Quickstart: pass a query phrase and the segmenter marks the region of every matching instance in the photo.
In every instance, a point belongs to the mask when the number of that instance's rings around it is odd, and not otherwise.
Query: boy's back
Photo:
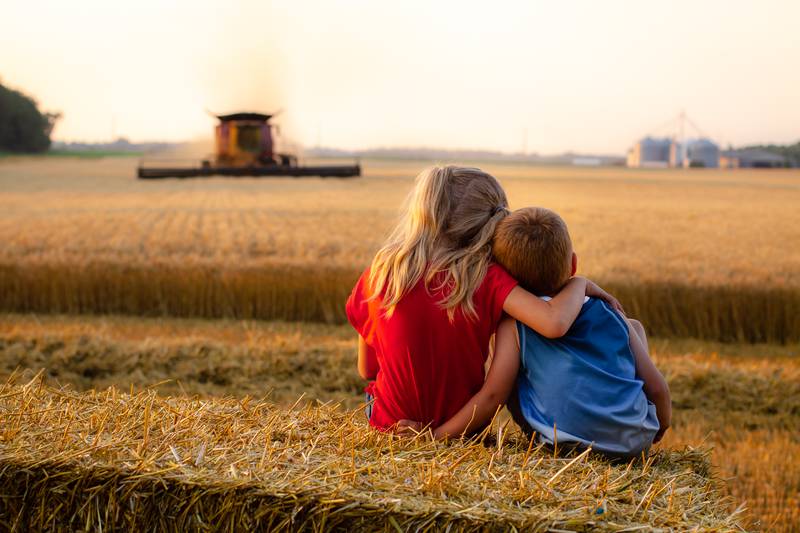
[[[517,380],[519,408],[526,422],[546,443],[574,443],[592,445],[595,450],[615,455],[636,455],[650,446],[659,428],[655,406],[646,399],[642,381],[636,378],[636,367],[629,341],[629,330],[624,320],[602,300],[587,298],[579,315],[566,335],[557,339],[545,338],[521,323],[517,323],[522,367]]]

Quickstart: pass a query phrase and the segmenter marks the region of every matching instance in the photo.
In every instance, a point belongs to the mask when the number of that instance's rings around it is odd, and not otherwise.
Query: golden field
[[[127,413],[133,425],[147,421],[148,405],[159,405],[167,428],[170,401],[185,406],[173,414],[201,427],[209,421],[192,417],[188,396],[197,395],[223,411],[234,408],[243,397],[268,397],[284,409],[291,405],[341,403],[346,410],[361,406],[363,384],[355,371],[355,338],[344,322],[343,303],[355,279],[390,228],[422,162],[364,161],[365,177],[354,180],[284,179],[208,179],[144,182],[135,180],[135,161],[123,158],[94,159],[0,158],[0,313],[0,371],[0,384],[13,374],[23,381],[42,368],[47,382],[86,391],[115,387],[132,391],[131,402],[144,410]],[[667,513],[656,481],[646,475],[627,501],[614,500],[632,528],[639,520],[678,530],[706,515],[708,530],[728,530],[728,517],[743,503],[748,509],[739,521],[751,530],[794,531],[800,523],[800,281],[800,171],[692,171],[538,167],[478,163],[501,179],[513,208],[538,204],[557,210],[570,226],[582,273],[609,287],[655,336],[650,346],[671,387],[676,411],[674,426],[659,449],[660,475],[673,476],[696,456],[671,456],[684,446],[712,446],[714,471],[726,481],[725,490],[731,500],[712,513],[708,498],[686,506],[684,519]],[[105,432],[103,422],[120,403],[33,386],[7,385],[5,414],[19,425],[10,442],[21,449],[45,446],[48,430],[74,436],[74,447],[62,446],[65,457],[80,456],[87,432]],[[31,456],[21,471],[0,471],[1,480],[24,478],[46,493],[50,478],[89,483],[65,471],[41,469],[44,459]],[[242,500],[220,498],[199,512],[230,513],[231,521],[243,520]],[[54,402],[88,426],[69,429],[62,417],[48,418]],[[214,459],[238,491],[236,458],[231,468],[221,447]],[[425,448],[432,466],[427,476],[446,476],[447,462],[437,463],[440,451]],[[90,447],[97,467],[115,477],[101,450]],[[151,463],[145,477],[147,494],[159,494]],[[571,523],[556,505],[551,516],[578,530],[589,522]],[[29,438],[22,424],[53,426]],[[593,463],[581,463],[581,483],[590,483]],[[315,416],[342,422],[323,408],[301,424],[313,424]],[[403,515],[413,524],[430,523],[428,515]],[[150,388],[167,397],[165,405],[150,399]],[[295,471],[289,450],[279,468]],[[470,472],[479,472],[486,458],[478,453]],[[190,484],[206,483],[193,472],[184,472]],[[312,453],[317,443],[309,437],[301,453]],[[343,424],[367,441],[372,433]],[[232,446],[231,435],[222,435],[219,446]],[[116,486],[107,484],[98,493],[113,495]],[[40,526],[53,509],[42,506]],[[123,428],[108,439],[131,437]],[[94,502],[87,509],[117,509]],[[128,465],[132,458],[123,454],[114,458]],[[175,444],[166,432],[161,447]],[[334,515],[321,511],[322,525]],[[544,473],[561,466],[546,462]],[[255,424],[247,417],[234,423]]]
[[[8,158],[0,161],[0,306],[10,312],[105,313],[325,321],[334,323],[344,321],[341,304],[357,274],[365,267],[395,219],[413,178],[426,162],[364,161],[365,178],[353,180],[287,179],[208,179],[143,182],[134,179],[135,160],[105,159],[97,161]],[[658,334],[725,340],[787,342],[800,340],[800,197],[800,171],[691,171],[537,167],[483,163],[479,165],[496,175],[507,190],[511,206],[543,205],[560,212],[570,226],[582,273],[617,291],[627,308]]]
[[[351,180],[223,178],[145,182],[135,180],[133,159],[79,160],[0,159],[0,233],[3,261],[60,262],[118,262],[126,264],[198,264],[239,268],[281,264],[364,268],[392,225],[416,174],[430,162],[363,161],[365,177]],[[800,243],[800,171],[724,171],[640,170],[620,168],[556,168],[475,163],[500,178],[513,208],[539,204],[556,210],[567,220],[585,275],[614,282],[690,283],[698,286],[738,284],[800,288],[800,251],[790,243]]]
[[[302,395],[303,401],[340,403],[348,409],[363,405],[363,382],[355,371],[355,338],[348,326],[270,322],[216,321],[177,319],[105,318],[5,315],[0,321],[0,382],[16,371],[36,372],[43,368],[48,382],[71,385],[80,390],[102,390],[110,386],[137,391],[150,387],[162,394],[180,397],[187,395],[268,398],[282,405],[293,405]],[[800,437],[796,431],[800,421],[800,345],[782,346],[719,343],[676,339],[654,339],[651,344],[654,358],[666,376],[672,390],[675,412],[674,426],[658,449],[679,449],[684,446],[713,446],[712,460],[733,499],[729,512],[743,503],[748,509],[743,520],[748,529],[791,531],[800,525]]]

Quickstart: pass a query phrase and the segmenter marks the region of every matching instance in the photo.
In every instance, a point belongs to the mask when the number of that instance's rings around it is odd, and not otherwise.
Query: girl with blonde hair
[[[345,307],[348,319],[359,334],[358,372],[371,382],[365,391],[373,400],[369,414],[371,426],[386,431],[411,422],[437,429],[450,419],[442,436],[469,433],[484,426],[508,397],[510,390],[498,390],[478,395],[485,378],[484,366],[489,352],[490,339],[500,325],[504,312],[551,339],[565,334],[576,317],[586,295],[599,296],[618,306],[615,300],[587,279],[574,276],[554,299],[545,302],[521,288],[503,268],[491,260],[492,239],[496,226],[509,212],[505,192],[494,177],[478,169],[458,166],[437,166],[421,171],[407,200],[401,220],[354,287]],[[516,374],[517,365],[492,363],[489,373]],[[513,384],[513,379],[498,380]]]

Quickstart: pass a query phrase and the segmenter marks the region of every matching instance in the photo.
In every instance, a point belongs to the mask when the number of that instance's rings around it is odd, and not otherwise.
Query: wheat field
[[[128,159],[68,159],[0,158],[0,313],[0,357],[0,379],[43,371],[48,381],[87,391],[114,386],[135,391],[150,387],[172,397],[269,396],[281,406],[301,402],[338,402],[350,410],[362,404],[363,383],[355,371],[353,333],[343,323],[343,303],[354,281],[393,224],[414,177],[428,163],[416,161],[365,161],[362,180],[282,179],[214,179],[144,182],[134,179],[135,161]],[[748,508],[742,522],[752,530],[792,531],[800,527],[800,439],[800,245],[800,171],[688,171],[609,168],[559,168],[479,163],[502,181],[512,208],[539,204],[558,211],[569,224],[582,272],[618,294],[630,315],[640,318],[655,336],[651,347],[670,384],[676,408],[674,425],[660,449],[671,450],[685,446],[713,446],[712,459],[731,499],[730,513],[743,503]]]
[[[99,161],[10,158],[0,162],[0,309],[14,312],[109,313],[344,322],[341,302],[395,221],[414,177],[427,162],[365,161],[362,180],[282,179],[219,179],[143,182],[134,179],[135,160],[105,159]],[[480,163],[498,177],[507,191],[512,208],[538,204],[557,210],[568,223],[579,258],[579,271],[618,292],[625,306],[659,334],[755,342],[787,342],[800,340],[800,171],[708,171],[558,168]]]
[[[415,175],[430,162],[364,161],[364,178],[352,180],[291,179],[219,179],[142,182],[134,179],[133,160],[65,161],[14,159],[0,162],[0,237],[3,243],[0,258],[5,262],[118,262],[126,264],[194,264],[235,267],[262,267],[270,263],[361,268],[368,262],[394,222]],[[612,282],[690,283],[697,286],[749,285],[800,288],[800,252],[792,243],[800,243],[800,171],[707,171],[558,168],[484,164],[480,166],[498,177],[506,190],[512,208],[539,204],[558,211],[568,223],[584,274]]]

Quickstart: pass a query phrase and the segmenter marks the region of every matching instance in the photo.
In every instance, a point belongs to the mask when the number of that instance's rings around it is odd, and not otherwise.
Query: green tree
[[[50,134],[55,123],[60,117],[59,113],[40,112],[35,101],[21,92],[10,89],[0,84],[0,151],[29,153],[46,151],[50,145]]]

